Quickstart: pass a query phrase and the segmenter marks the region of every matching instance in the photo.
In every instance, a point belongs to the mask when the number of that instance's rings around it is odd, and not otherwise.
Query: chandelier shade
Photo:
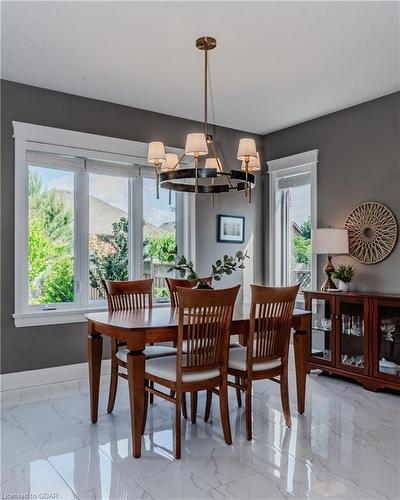
[[[164,145],[162,142],[158,141],[154,141],[149,143],[148,148],[148,158],[147,158],[149,162],[157,165],[161,163],[166,160],[166,155]]]
[[[260,157],[258,151],[257,153],[257,157],[255,158],[251,158],[248,163],[247,168],[248,168],[248,172],[253,172],[257,171],[261,169]],[[243,172],[244,171],[246,170],[246,163],[243,159],[241,168]]]
[[[205,161],[205,168],[213,168],[220,172],[222,172],[222,166],[220,160],[216,158],[207,158]]]
[[[191,133],[187,134],[185,150],[185,154],[188,155],[197,157],[209,154],[208,153],[208,148],[206,140],[206,137],[204,133]]]
[[[240,139],[239,144],[237,155],[237,159],[241,161],[248,161],[252,158],[256,159],[257,157],[257,152],[255,140],[251,138],[244,138]]]

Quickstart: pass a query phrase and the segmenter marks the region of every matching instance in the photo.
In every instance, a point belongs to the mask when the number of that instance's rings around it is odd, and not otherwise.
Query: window
[[[101,174],[89,173],[89,268],[88,297],[89,301],[105,299],[105,292],[102,285],[102,280],[107,279],[115,281],[124,281],[129,279],[129,223],[130,217],[129,210],[130,202],[129,189],[129,179]]]
[[[315,215],[316,211],[316,167],[318,154],[317,150],[268,162],[270,178],[270,273],[272,284],[278,286],[286,286],[300,283],[300,290],[313,288],[316,279],[314,259],[311,252],[311,229],[315,227],[316,221]]]
[[[165,279],[171,264],[171,254],[178,245],[179,252],[192,256],[193,234],[189,223],[194,219],[190,213],[191,203],[186,195],[160,190],[160,198],[156,199],[156,182],[153,168],[148,166],[144,155],[147,145],[114,139],[109,140],[114,149],[122,149],[122,154],[105,152],[104,143],[98,151],[51,143],[51,139],[41,142],[21,140],[16,136],[16,283],[15,320],[16,326],[83,321],[83,311],[106,307],[102,279],[123,280],[150,277],[154,279],[154,300],[160,302],[167,301],[169,297]],[[59,130],[19,123],[23,126],[23,132],[47,134]],[[93,135],[59,131],[62,139],[66,132],[84,144],[86,139],[91,143]],[[126,154],[124,147],[134,144],[140,155]]]
[[[28,245],[28,280],[29,292],[28,305],[71,303],[75,302],[75,267],[74,263],[75,245],[74,201],[75,197],[75,178],[73,172],[37,166],[29,164],[29,222]]]
[[[175,193],[164,190],[160,190],[159,199],[154,199],[154,194],[156,187],[155,179],[149,178],[143,178],[143,242],[144,246],[143,257],[143,276],[146,278],[153,278],[154,282],[154,291],[155,299],[159,301],[165,301],[169,299],[169,292],[165,278],[168,276],[175,277],[175,272],[169,273],[169,269],[173,260],[171,256],[176,246],[176,210]]]

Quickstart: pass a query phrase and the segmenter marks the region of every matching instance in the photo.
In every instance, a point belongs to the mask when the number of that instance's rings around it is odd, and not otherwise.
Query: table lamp
[[[317,254],[327,254],[327,261],[323,269],[327,277],[327,278],[321,287],[321,291],[326,291],[330,289],[336,289],[336,286],[332,280],[331,276],[335,269],[332,263],[332,255],[335,254],[348,254],[349,251],[348,246],[348,233],[346,229],[325,228],[317,229],[312,231],[312,253]]]

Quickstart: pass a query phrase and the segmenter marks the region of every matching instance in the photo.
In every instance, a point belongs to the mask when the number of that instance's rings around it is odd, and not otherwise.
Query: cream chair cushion
[[[177,356],[169,356],[167,357],[149,359],[146,363],[145,371],[149,374],[170,381],[176,381],[176,368]],[[220,372],[218,368],[197,372],[183,373],[182,377],[182,381],[186,383],[189,382],[195,382],[212,379],[219,376]],[[183,367],[186,363],[186,356],[184,354],[182,358]]]
[[[158,358],[166,356],[171,356],[176,355],[176,349],[172,347],[159,345],[155,345],[151,346],[150,345],[145,347],[144,353],[147,359]],[[120,347],[117,353],[116,357],[120,360],[126,363],[127,361],[127,355],[129,351],[126,347]]]
[[[228,367],[236,370],[247,371],[247,347],[237,347],[239,348],[230,349],[228,363]],[[253,364],[253,371],[259,371],[271,369],[281,366],[281,359],[279,358],[270,361],[264,362],[258,362]]]

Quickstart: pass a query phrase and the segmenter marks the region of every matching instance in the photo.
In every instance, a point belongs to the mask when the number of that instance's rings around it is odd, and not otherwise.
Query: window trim
[[[84,313],[91,311],[101,311],[106,309],[105,302],[83,304],[77,301],[72,304],[63,304],[61,309],[47,311],[26,305],[29,293],[27,276],[29,208],[28,193],[27,151],[35,151],[82,156],[97,160],[123,162],[136,165],[146,171],[143,175],[151,177],[153,172],[147,161],[147,143],[31,124],[13,121],[15,148],[15,312],[12,316],[16,327],[80,322],[85,321]],[[177,198],[177,208],[176,217],[178,250],[195,262],[195,221],[194,200],[186,194],[180,194]],[[88,251],[86,247],[87,236],[83,233],[87,223],[75,225],[75,247],[76,257],[80,256],[75,268],[77,283],[80,275],[81,287],[87,287],[82,278],[83,260]],[[131,259],[129,272],[132,279],[141,278],[142,256],[134,252]],[[133,220],[130,235],[132,242],[143,235],[142,224]],[[129,190],[140,189],[141,177],[137,177],[134,182],[130,177]],[[176,153],[180,158],[183,154],[183,149],[167,147],[166,151]],[[84,187],[78,181],[75,186],[79,191]],[[191,166],[191,161],[186,161],[187,166]],[[135,210],[144,210],[138,205]],[[85,213],[88,206],[85,202]]]
[[[268,281],[270,286],[276,285],[275,269],[276,265],[275,239],[276,233],[275,223],[276,205],[276,187],[279,178],[289,172],[302,173],[306,171],[310,171],[311,179],[311,210],[312,226],[314,230],[317,226],[317,170],[319,150],[315,149],[301,153],[281,158],[267,162],[269,178],[269,266]],[[312,274],[312,288],[315,289],[317,282],[317,261],[316,256],[312,254],[311,270]],[[304,300],[301,294],[299,300]]]

